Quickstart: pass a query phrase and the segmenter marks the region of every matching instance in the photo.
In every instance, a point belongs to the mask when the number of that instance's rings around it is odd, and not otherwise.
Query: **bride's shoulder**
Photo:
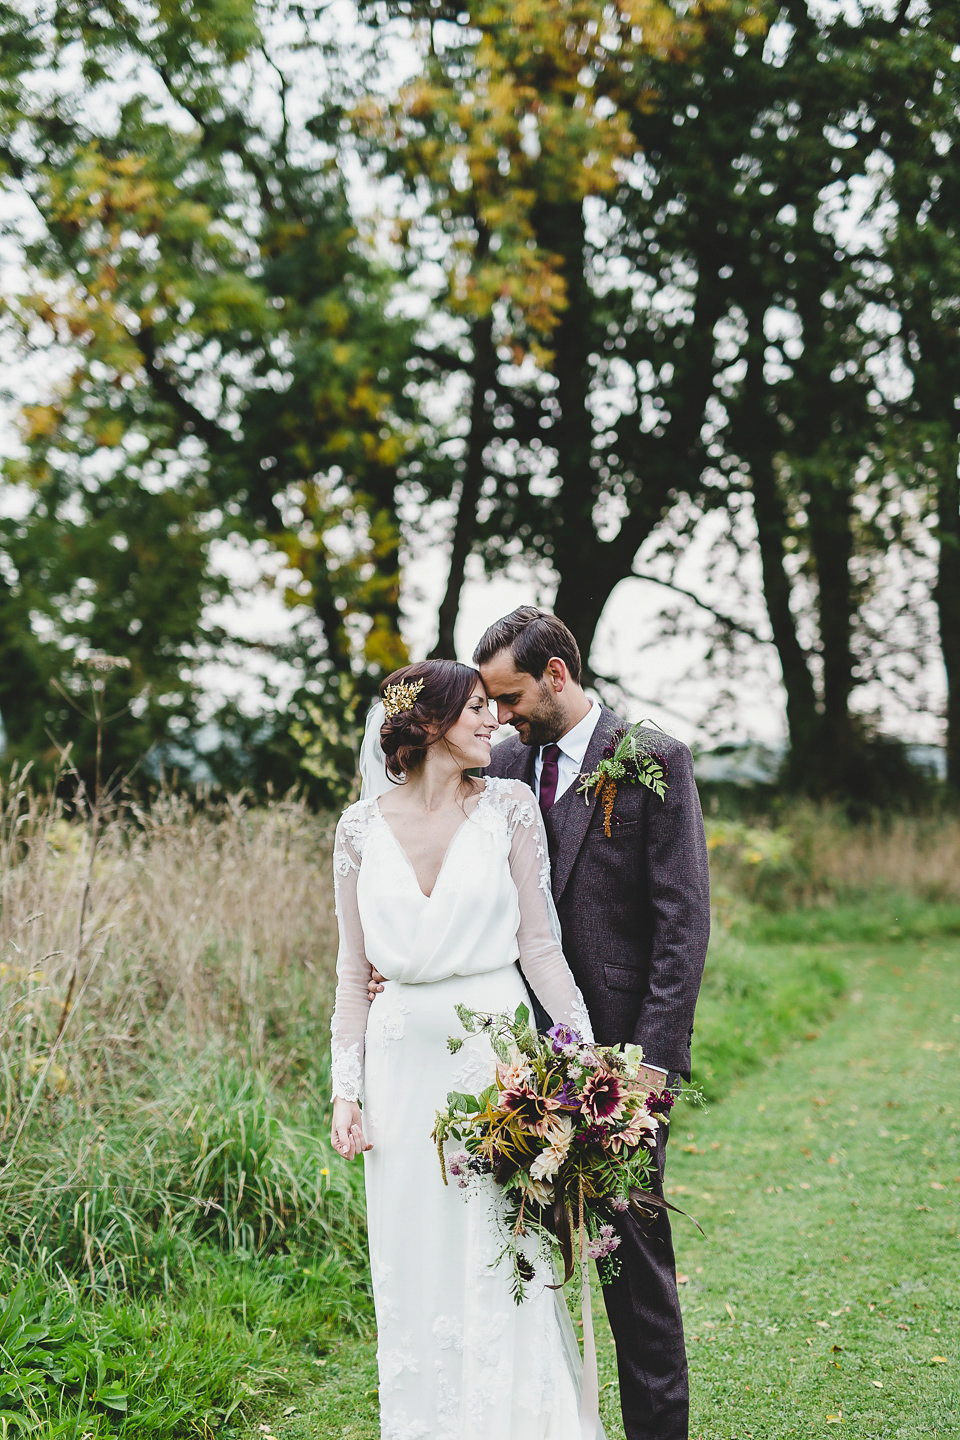
[[[356,801],[344,809],[337,823],[337,842],[348,841],[359,855],[362,851],[363,841],[367,832],[378,816],[378,810],[376,797]]]
[[[487,805],[495,810],[510,821],[527,825],[533,822],[537,813],[537,802],[534,793],[528,785],[519,780],[503,777],[486,777],[484,794],[483,798]]]

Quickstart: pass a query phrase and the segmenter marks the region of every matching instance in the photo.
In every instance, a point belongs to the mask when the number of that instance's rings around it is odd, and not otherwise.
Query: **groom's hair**
[[[550,659],[555,657],[563,660],[573,680],[579,684],[581,677],[581,655],[575,638],[566,625],[554,615],[532,606],[521,606],[486,629],[474,652],[474,665],[483,666],[503,649],[509,649],[517,670],[527,673],[540,680]]]

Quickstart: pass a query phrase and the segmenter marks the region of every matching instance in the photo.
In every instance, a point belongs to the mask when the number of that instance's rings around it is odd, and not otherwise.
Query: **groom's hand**
[[[382,991],[385,978],[377,971],[375,967],[371,967],[371,975],[367,985],[369,1001],[372,1003],[378,993]]]

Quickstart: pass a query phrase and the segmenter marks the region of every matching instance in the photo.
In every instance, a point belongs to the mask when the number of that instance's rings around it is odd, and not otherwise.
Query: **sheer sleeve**
[[[338,822],[333,857],[336,912],[339,934],[336,997],[331,1026],[331,1068],[333,1097],[352,1101],[361,1100],[364,1040],[370,1002],[367,990],[371,967],[366,957],[357,899],[357,881],[360,867],[359,836],[350,833],[353,828],[347,813]]]
[[[538,804],[528,787],[517,782],[514,789],[511,823],[512,836],[509,860],[512,877],[517,890],[521,917],[518,933],[521,970],[541,1004],[554,1021],[568,1024],[590,1043],[594,1040],[593,1030],[583,997],[575,982],[562,950],[559,922],[552,896],[546,834]]]

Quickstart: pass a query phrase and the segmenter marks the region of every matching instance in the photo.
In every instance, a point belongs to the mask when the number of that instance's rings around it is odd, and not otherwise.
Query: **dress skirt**
[[[377,1320],[382,1440],[580,1440],[578,1354],[563,1300],[549,1285],[554,1278],[548,1262],[536,1260],[536,1274],[521,1305],[512,1299],[510,1263],[496,1263],[503,1246],[497,1188],[488,1176],[461,1191],[452,1177],[445,1187],[430,1130],[451,1089],[476,1093],[492,1080],[493,1053],[485,1036],[470,1037],[455,1056],[447,1051],[447,1037],[464,1035],[454,1006],[509,1014],[530,1001],[516,964],[483,973],[412,985],[388,980],[370,1007],[366,1033],[364,1071],[364,1129],[372,1148],[364,1157],[371,1266]]]

